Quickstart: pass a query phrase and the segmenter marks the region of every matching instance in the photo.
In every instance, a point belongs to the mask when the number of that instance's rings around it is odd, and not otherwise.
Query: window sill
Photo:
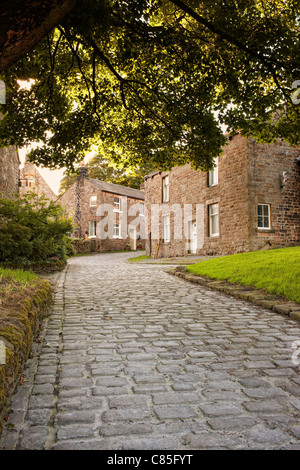
[[[256,228],[256,232],[259,233],[275,233],[275,229],[267,228]]]

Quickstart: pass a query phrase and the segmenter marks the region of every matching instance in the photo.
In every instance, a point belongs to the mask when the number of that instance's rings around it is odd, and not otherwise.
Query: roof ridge
[[[106,190],[111,189],[111,192],[114,192],[118,194],[123,193],[123,195],[136,195],[140,196],[141,199],[144,199],[144,193],[141,189],[132,188],[128,186],[120,185],[115,183],[111,183],[101,180],[94,178],[90,178],[88,177],[84,179],[86,179],[92,184],[98,187],[100,187],[100,189]],[[119,191],[113,191],[113,189],[119,189]],[[124,194],[124,193],[128,193],[129,194]],[[101,187],[102,184],[102,189]]]

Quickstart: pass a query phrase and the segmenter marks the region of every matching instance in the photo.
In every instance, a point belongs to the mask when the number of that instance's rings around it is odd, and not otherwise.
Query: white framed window
[[[144,216],[144,203],[140,203],[140,211],[139,211],[141,216]]]
[[[113,235],[114,238],[121,238],[121,225],[119,224],[114,224],[114,228]]]
[[[97,196],[95,195],[91,196],[90,197],[90,206],[96,206],[97,204]]]
[[[268,204],[258,204],[257,207],[257,223],[258,229],[270,229],[271,227],[270,214],[270,205]]]
[[[214,158],[214,169],[210,171],[209,170],[208,177],[208,186],[213,186],[218,184],[218,156],[215,160]]]
[[[163,235],[162,237],[164,242],[169,242],[170,240],[170,216],[168,215],[162,217],[162,227]]]
[[[90,221],[89,224],[89,237],[96,237],[96,221]]]
[[[121,197],[114,197],[114,211],[117,212],[121,212],[122,210],[122,202]]]
[[[34,180],[32,179],[26,179],[25,182],[25,186],[29,187],[33,187],[34,185]]]
[[[163,187],[162,202],[169,202],[169,176],[167,176],[163,178]]]
[[[209,226],[209,235],[210,237],[214,237],[219,235],[219,204],[215,203],[217,204],[212,204],[208,206]]]

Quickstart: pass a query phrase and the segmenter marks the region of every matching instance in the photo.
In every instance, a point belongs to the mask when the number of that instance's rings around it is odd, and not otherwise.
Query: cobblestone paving
[[[130,264],[124,261],[131,255],[122,253],[72,258],[66,270],[59,274],[53,308],[35,352],[24,373],[24,384],[19,386],[13,398],[12,409],[0,443],[1,449],[116,449],[154,450],[231,449],[300,449],[300,367],[292,362],[293,341],[300,340],[300,324],[286,317],[173,277],[165,272],[166,266]]]

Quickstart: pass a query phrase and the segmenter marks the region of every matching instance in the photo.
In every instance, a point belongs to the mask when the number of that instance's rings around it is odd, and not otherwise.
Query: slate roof
[[[131,188],[124,186],[106,182],[100,180],[88,178],[85,178],[88,182],[104,191],[112,193],[137,199],[144,200],[145,196],[143,191],[137,189]]]

